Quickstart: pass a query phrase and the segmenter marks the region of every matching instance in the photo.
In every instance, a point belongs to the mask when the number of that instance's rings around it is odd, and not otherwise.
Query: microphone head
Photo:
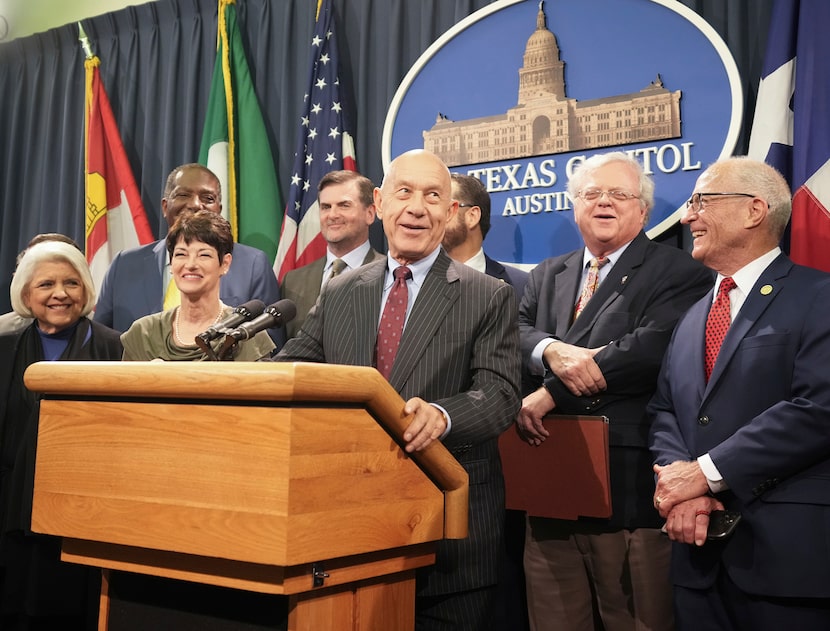
[[[207,343],[223,334],[225,331],[236,328],[241,324],[251,320],[261,315],[265,310],[265,305],[263,301],[257,299],[253,299],[234,308],[233,313],[222,320],[212,325],[205,331],[199,334],[197,338],[203,342]]]
[[[264,302],[258,299],[253,299],[240,305],[234,309],[235,312],[246,316],[246,318],[250,319],[258,316],[264,312],[266,308],[266,306]]]
[[[266,308],[267,310],[277,321],[271,326],[282,326],[295,318],[297,311],[295,303],[289,299],[282,299]]]
[[[226,335],[236,340],[245,340],[249,339],[259,332],[269,328],[282,326],[296,316],[296,306],[294,302],[288,299],[283,299],[266,307],[263,313],[257,317],[242,324],[236,328],[226,333]]]

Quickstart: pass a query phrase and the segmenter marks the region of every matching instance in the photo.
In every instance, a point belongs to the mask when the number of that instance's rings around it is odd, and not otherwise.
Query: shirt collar
[[[737,287],[744,295],[748,295],[760,276],[771,263],[776,258],[781,254],[781,249],[777,246],[765,254],[752,261],[740,269],[731,276],[735,282]],[[722,274],[718,273],[715,285],[716,290],[720,285],[721,281],[724,277]]]
[[[608,270],[616,263],[627,248],[633,241],[633,239],[613,252],[606,255],[608,262],[604,267],[604,269]],[[589,263],[595,256],[585,247],[583,250],[583,269],[587,267]]]
[[[483,248],[480,248],[478,252],[465,262],[464,264],[480,272],[485,273],[486,267],[486,260]]]
[[[423,283],[425,278],[438,256],[441,249],[439,246],[429,255],[417,261],[407,265],[412,274],[412,281],[420,287]],[[393,274],[394,270],[402,265],[390,256],[387,252],[387,270],[384,287],[385,289],[391,286],[394,281]]]
[[[346,263],[348,269],[354,269],[361,266],[367,255],[371,246],[368,240],[351,251],[340,257],[336,256],[327,248],[326,255],[326,261],[324,269],[324,277],[329,272],[334,261],[339,258]]]

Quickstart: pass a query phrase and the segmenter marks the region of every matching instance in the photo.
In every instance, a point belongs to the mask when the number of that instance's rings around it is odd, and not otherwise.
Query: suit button
[[[698,423],[703,426],[708,425],[710,421],[709,417],[705,415],[698,417]]]

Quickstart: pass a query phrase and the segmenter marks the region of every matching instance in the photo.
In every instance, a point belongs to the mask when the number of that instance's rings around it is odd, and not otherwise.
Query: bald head
[[[380,188],[375,188],[375,206],[382,221],[389,246],[390,255],[403,265],[423,259],[438,248],[443,238],[447,222],[457,211],[457,203],[452,199],[450,173],[445,164],[434,154],[424,150],[412,150],[401,155],[392,162]]]

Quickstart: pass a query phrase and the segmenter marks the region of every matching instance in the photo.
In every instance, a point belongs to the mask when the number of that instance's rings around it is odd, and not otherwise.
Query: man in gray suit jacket
[[[165,240],[161,239],[154,243],[123,251],[114,257],[102,283],[94,315],[95,321],[120,331],[126,331],[137,318],[163,311],[166,288],[171,278]],[[280,299],[276,277],[265,253],[255,248],[241,244],[234,244],[232,265],[220,285],[220,300],[230,306],[236,306],[253,299],[261,300],[266,304],[272,304]],[[168,226],[172,226],[181,211],[185,209],[204,210],[220,213],[222,208],[219,179],[208,169],[201,164],[186,164],[176,167],[168,176],[161,205]],[[284,340],[283,330],[269,330],[278,348]]]
[[[374,250],[369,243],[369,228],[375,221],[375,207],[373,197],[374,184],[369,179],[354,171],[340,170],[327,173],[320,181],[318,187],[318,203],[321,235],[327,245],[326,255],[287,273],[281,283],[282,296],[293,301],[297,309],[297,317],[285,325],[287,338],[293,338],[302,327],[307,314],[316,301],[322,287],[331,277],[376,260],[385,259],[384,255]]]
[[[371,263],[334,279],[325,286],[298,336],[288,341],[277,361],[313,361],[358,365],[375,365],[378,325],[390,295],[403,285],[407,288],[400,304],[406,308],[405,324],[388,380],[407,402],[402,413],[415,415],[404,436],[407,452],[424,449],[434,440],[441,440],[468,472],[470,485],[469,537],[465,540],[440,542],[436,564],[417,575],[416,630],[453,629],[476,631],[484,627],[492,605],[502,527],[504,489],[496,438],[509,426],[519,408],[519,362],[515,296],[512,287],[451,260],[440,248],[446,223],[458,209],[452,198],[449,171],[436,155],[419,149],[401,155],[392,163],[381,187],[373,194],[389,245],[388,259]],[[412,273],[408,281],[393,280],[402,266]]]
[[[650,242],[643,231],[653,200],[654,184],[636,160],[621,152],[593,155],[572,173],[567,189],[574,202],[574,216],[586,247],[542,262],[531,272],[519,315],[523,366],[535,376],[537,389],[525,398],[518,423],[531,444],[538,444],[549,436],[540,419],[548,413],[604,415],[610,419],[609,454],[612,513],[610,519],[558,520],[528,517],[525,568],[531,629],[561,629],[593,631],[597,615],[606,631],[639,628],[672,630],[671,590],[668,579],[670,550],[667,538],[659,532],[662,521],[652,505],[653,480],[645,408],[656,387],[659,366],[678,318],[711,287],[712,275],[681,249]]]

